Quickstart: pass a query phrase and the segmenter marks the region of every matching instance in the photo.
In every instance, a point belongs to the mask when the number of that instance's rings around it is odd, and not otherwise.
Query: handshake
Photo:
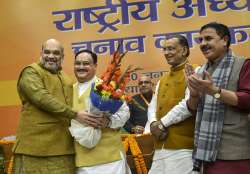
[[[168,134],[167,128],[165,127],[161,121],[154,121],[156,122],[152,122],[150,126],[150,131],[155,138],[156,140],[160,140],[161,141],[166,139]]]

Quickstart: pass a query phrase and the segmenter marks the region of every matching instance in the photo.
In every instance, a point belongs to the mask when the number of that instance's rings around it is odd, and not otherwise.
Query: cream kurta
[[[75,143],[76,151],[76,165],[79,166],[77,170],[77,174],[101,174],[99,173],[106,174],[126,174],[130,172],[123,154],[123,148],[120,140],[120,136],[118,131],[113,129],[122,127],[125,123],[129,117],[128,106],[124,103],[120,109],[115,114],[110,117],[111,121],[111,127],[106,129],[106,128],[102,130],[103,134],[100,141],[97,146],[91,149],[84,148],[77,143]],[[86,83],[77,83],[78,89],[78,97],[84,95],[85,91],[89,91],[90,85],[95,81],[96,77],[90,81]]]

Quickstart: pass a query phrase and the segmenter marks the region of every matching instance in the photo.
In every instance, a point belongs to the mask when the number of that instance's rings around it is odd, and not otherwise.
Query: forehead
[[[55,50],[62,51],[62,47],[59,43],[55,42],[48,42],[44,44],[43,47],[44,50],[53,50],[54,51]]]
[[[86,52],[82,52],[84,53],[80,53],[79,56],[78,54],[75,60],[76,61],[81,61],[93,63],[93,58],[92,60],[91,54],[90,54]]]
[[[139,82],[142,81],[151,81],[150,77],[146,76],[142,76],[139,78]]]
[[[165,46],[174,46],[179,45],[179,41],[178,38],[173,38],[165,40]]]
[[[207,28],[205,29],[200,32],[200,36],[202,37],[207,36],[219,36],[214,28]]]

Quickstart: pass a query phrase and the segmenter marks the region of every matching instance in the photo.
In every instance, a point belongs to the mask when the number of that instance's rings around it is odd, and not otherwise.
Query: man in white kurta
[[[153,163],[149,173],[154,174],[168,173],[173,174],[178,174],[182,173],[183,174],[188,173],[186,174],[192,173],[193,166],[192,159],[192,151],[191,149],[187,149],[173,150],[163,148],[161,149],[156,149],[154,155],[153,159]],[[186,102],[189,97],[189,93],[188,88],[186,91],[185,98],[169,112],[163,117],[161,119],[162,124],[166,127],[168,127],[174,124],[176,124],[182,121],[191,116],[191,112],[187,109]],[[148,109],[148,121],[145,128],[145,133],[149,133],[150,131],[150,123],[157,121],[156,117],[155,116],[155,108],[157,101],[157,95],[158,85],[157,83],[155,95],[152,99]]]
[[[170,72],[164,75],[157,84],[155,92],[148,109],[148,122],[145,129],[145,132],[150,132],[157,137],[157,132],[168,132],[167,138],[156,140],[156,148],[151,169],[150,168],[149,174],[188,174],[192,173],[193,166],[192,159],[193,138],[194,118],[190,117],[192,115],[187,108],[185,99],[183,99],[185,94],[188,99],[188,92],[184,92],[186,86],[184,76],[183,70],[186,63],[186,59],[189,53],[184,51],[189,49],[186,39],[181,36],[172,36],[166,40],[166,44],[164,50],[164,54],[168,62],[171,66]]]
[[[124,103],[117,112],[109,117],[96,117],[91,114],[86,112],[85,122],[86,124],[102,131],[101,139],[100,140],[95,147],[89,149],[82,146],[76,141],[75,143],[76,155],[76,163],[77,169],[76,173],[79,174],[129,174],[130,170],[126,162],[125,154],[123,148],[119,132],[119,128],[122,127],[129,118],[129,110],[127,105]],[[88,50],[84,50],[77,53],[75,57],[75,63],[74,68],[75,72],[78,82],[73,86],[74,90],[73,99],[73,108],[78,109],[81,107],[88,111],[88,103],[91,86],[97,79],[95,75],[97,63],[97,58],[96,54]]]

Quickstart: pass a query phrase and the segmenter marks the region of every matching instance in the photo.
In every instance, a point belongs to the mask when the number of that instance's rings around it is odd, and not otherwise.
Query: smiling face
[[[211,61],[224,57],[224,56],[226,53],[228,48],[227,47],[228,38],[229,37],[225,36],[221,38],[217,33],[215,29],[211,28],[206,28],[200,32],[200,39],[199,37],[200,43],[200,49],[205,57],[206,58]]]
[[[172,39],[168,39],[165,41],[165,45],[163,49],[164,55],[169,65],[173,66],[173,67],[177,66],[182,63],[187,59],[186,54],[187,56],[187,48],[183,47],[179,42],[178,38],[170,38]]]
[[[63,49],[62,45],[58,41],[54,39],[50,39],[43,44],[42,48],[41,57],[40,61],[43,67],[48,70],[52,71],[56,71],[60,69],[61,69],[61,67],[64,55],[63,53]]]
[[[86,52],[84,52],[79,54],[78,54],[76,58],[75,57],[74,68],[74,72],[77,79],[80,83],[86,82],[90,80],[95,76],[97,64],[94,64],[93,60],[91,56],[92,55]]]

